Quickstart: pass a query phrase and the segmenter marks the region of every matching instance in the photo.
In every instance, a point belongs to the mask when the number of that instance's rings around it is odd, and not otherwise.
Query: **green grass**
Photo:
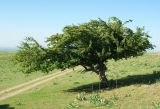
[[[47,75],[41,72],[36,72],[29,74],[25,74],[18,70],[18,66],[14,65],[14,63],[12,61],[12,57],[13,57],[15,53],[13,52],[0,52],[0,91],[16,85],[24,82],[29,81],[42,76],[45,75]]]
[[[99,83],[99,79],[97,75],[91,72],[83,73],[80,71],[75,71],[62,77],[57,78],[38,87],[20,94],[16,96],[12,97],[0,102],[0,104],[12,107],[16,109],[75,109],[132,109],[160,109],[160,82],[159,84],[160,78],[160,54],[156,53],[149,53],[142,56],[135,58],[131,58],[127,60],[120,60],[116,62],[111,59],[108,63],[108,70],[107,75],[111,83],[109,88],[100,87]],[[76,96],[81,96],[81,98],[85,97],[85,100],[78,100]],[[12,109],[10,108],[3,108],[6,109]],[[82,94],[81,92],[86,92]],[[99,94],[97,95],[94,94]]]

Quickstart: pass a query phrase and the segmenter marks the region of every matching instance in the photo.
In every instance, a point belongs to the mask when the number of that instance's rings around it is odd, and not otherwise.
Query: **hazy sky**
[[[145,28],[149,33],[152,37],[151,42],[157,46],[156,50],[160,50],[160,12],[160,0],[0,0],[0,48],[4,47],[15,48],[27,36],[32,36],[42,44],[44,44],[46,37],[50,36],[55,33],[61,32],[64,26],[66,25],[83,23],[92,19],[101,18],[106,21],[110,16],[115,16],[123,20],[133,19],[135,21],[129,25],[132,28],[136,28],[136,26],[145,26]]]

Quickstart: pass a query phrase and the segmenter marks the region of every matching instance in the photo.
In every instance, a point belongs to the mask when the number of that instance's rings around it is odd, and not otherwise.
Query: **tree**
[[[135,31],[124,25],[132,21],[130,20],[124,22],[115,17],[111,17],[108,21],[101,20],[103,19],[92,20],[86,23],[78,25],[72,25],[64,27],[63,33],[59,34],[58,33],[49,37],[46,42],[49,45],[45,48],[44,48],[38,44],[38,42],[32,38],[27,38],[21,45],[19,50],[16,54],[15,58],[16,62],[20,64],[25,70],[25,72],[29,72],[41,70],[47,72],[52,70],[55,68],[60,68],[62,69],[74,67],[80,65],[84,67],[86,71],[92,71],[99,75],[101,83],[108,85],[108,81],[105,74],[107,70],[107,60],[111,59],[118,60],[124,58],[128,58],[132,56],[137,56],[141,55],[148,49],[152,49],[153,45],[149,41],[150,36],[144,30],[144,28],[137,27]]]

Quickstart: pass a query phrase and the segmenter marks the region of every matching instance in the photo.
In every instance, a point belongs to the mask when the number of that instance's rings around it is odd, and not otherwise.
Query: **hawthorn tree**
[[[59,34],[58,33],[48,37],[46,42],[48,45],[46,48],[42,47],[37,41],[30,37],[25,40],[21,45],[19,51],[16,53],[15,58],[16,62],[21,65],[25,72],[29,72],[41,70],[47,72],[53,70],[54,68],[58,68],[62,69],[74,67],[80,65],[84,67],[86,71],[91,71],[95,72],[99,76],[101,83],[108,85],[108,81],[105,74],[107,70],[107,65],[106,67],[107,60],[111,59],[118,60],[124,58],[128,58],[132,56],[137,56],[141,55],[148,49],[152,49],[153,45],[149,41],[150,36],[144,31],[144,28],[137,27],[135,31],[124,25],[127,23],[131,22],[131,20],[123,22],[119,19],[115,17],[111,17],[107,22],[101,19],[93,20],[89,21],[89,22],[78,25],[72,25],[64,27],[63,33]]]

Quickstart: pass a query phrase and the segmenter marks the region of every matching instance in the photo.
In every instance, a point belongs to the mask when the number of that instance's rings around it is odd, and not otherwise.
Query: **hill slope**
[[[13,52],[0,52],[0,91],[1,91],[14,86],[28,81],[32,80],[36,78],[41,77],[45,75],[48,75],[41,72],[36,72],[29,74],[25,74],[19,70],[18,71],[18,66],[14,65],[14,63],[12,61],[12,57],[13,57],[15,53]],[[55,71],[51,72],[52,73]]]
[[[4,106],[13,107],[16,109],[71,109],[75,108],[80,109],[120,109],[153,109],[160,108],[160,85],[159,81],[160,77],[160,53],[149,53],[142,56],[135,58],[131,58],[127,60],[120,60],[116,62],[111,60],[107,63],[109,67],[107,75],[112,84],[109,88],[104,88],[99,86],[99,80],[98,76],[91,72],[83,73],[80,71],[75,71],[60,78],[55,79],[29,91],[27,91],[19,95],[10,98],[0,102],[0,107]],[[80,100],[84,98],[86,100]]]

